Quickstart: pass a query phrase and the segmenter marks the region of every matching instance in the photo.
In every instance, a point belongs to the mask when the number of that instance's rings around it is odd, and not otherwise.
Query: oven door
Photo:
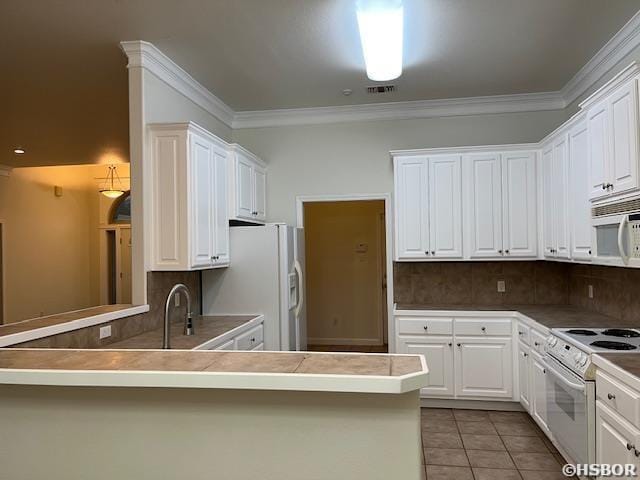
[[[545,360],[547,373],[546,377],[548,426],[555,440],[565,451],[575,463],[588,463],[590,459],[589,414],[588,383],[565,367],[553,357],[546,355]]]

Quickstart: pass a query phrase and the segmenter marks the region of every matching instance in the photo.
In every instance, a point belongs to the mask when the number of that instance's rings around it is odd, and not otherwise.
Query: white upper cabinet
[[[569,191],[568,178],[568,166],[569,162],[568,147],[568,135],[566,131],[561,131],[550,139],[542,148],[543,188],[543,222],[544,256],[555,258],[569,258],[570,252],[568,214]]]
[[[553,166],[553,144],[549,143],[542,147],[542,168],[543,172],[542,181],[543,227],[544,256],[553,256],[555,245],[555,235],[554,231],[555,225],[554,217],[553,190],[552,176]]]
[[[462,251],[461,164],[461,158],[458,154],[429,157],[429,209],[430,241],[431,257],[462,258]]]
[[[470,258],[490,258],[535,257],[537,253],[536,184],[536,153],[524,151],[523,152],[477,153],[466,155],[463,160],[465,171],[464,189],[466,194],[465,202],[467,246]]]
[[[569,214],[571,257],[575,259],[586,260],[591,259],[591,219],[590,210],[591,206],[589,198],[590,186],[587,150],[587,130],[588,132],[586,121],[580,120],[569,130],[569,181],[570,185],[569,206]]]
[[[639,147],[638,116],[638,66],[634,64],[623,71],[580,105],[586,110],[589,168],[589,196],[592,202],[636,191],[640,186],[638,175]]]
[[[437,155],[432,157],[420,156],[402,156],[394,158],[394,174],[396,201],[396,258],[418,260],[442,258],[462,258],[461,158],[457,155]]]
[[[536,173],[536,155],[532,152],[501,153],[502,167],[503,245],[503,252],[506,257],[533,257],[537,256]]]
[[[227,197],[227,145],[222,141],[194,123],[152,125],[150,129],[151,169],[150,175],[152,188],[152,270],[189,270],[229,266],[229,243]]]
[[[490,153],[469,155],[464,158],[466,191],[468,197],[465,204],[467,217],[465,224],[470,227],[469,236],[469,250],[471,258],[490,258],[503,256],[503,239],[502,216],[503,212],[502,199],[502,186],[501,163],[499,154]]]
[[[254,223],[264,223],[266,219],[266,166],[260,159],[239,145],[234,144],[230,146],[230,156],[229,195],[230,219]]]

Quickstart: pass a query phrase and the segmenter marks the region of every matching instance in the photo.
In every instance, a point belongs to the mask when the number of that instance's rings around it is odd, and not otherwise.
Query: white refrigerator
[[[228,268],[204,271],[202,275],[202,306],[204,315],[263,314],[265,318],[264,329],[265,350],[306,350],[307,346],[304,276],[304,231],[285,224],[269,224],[264,226],[242,226],[230,228],[230,264]]]

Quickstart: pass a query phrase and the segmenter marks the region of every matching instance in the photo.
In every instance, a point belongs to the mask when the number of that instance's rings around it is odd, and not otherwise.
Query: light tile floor
[[[468,410],[423,408],[421,417],[422,437],[425,467],[427,480],[554,480],[567,479],[560,471],[564,460],[546,436],[526,413]]]

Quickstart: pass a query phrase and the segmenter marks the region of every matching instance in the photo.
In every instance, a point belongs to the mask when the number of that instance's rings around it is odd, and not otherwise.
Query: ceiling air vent
[[[367,87],[367,93],[370,94],[381,94],[395,92],[397,89],[395,85],[380,85],[378,86],[371,86]]]
[[[596,207],[592,208],[592,217],[596,218],[609,215],[618,214],[623,214],[632,213],[640,211],[640,198],[636,198],[631,200],[623,201],[616,203]]]

